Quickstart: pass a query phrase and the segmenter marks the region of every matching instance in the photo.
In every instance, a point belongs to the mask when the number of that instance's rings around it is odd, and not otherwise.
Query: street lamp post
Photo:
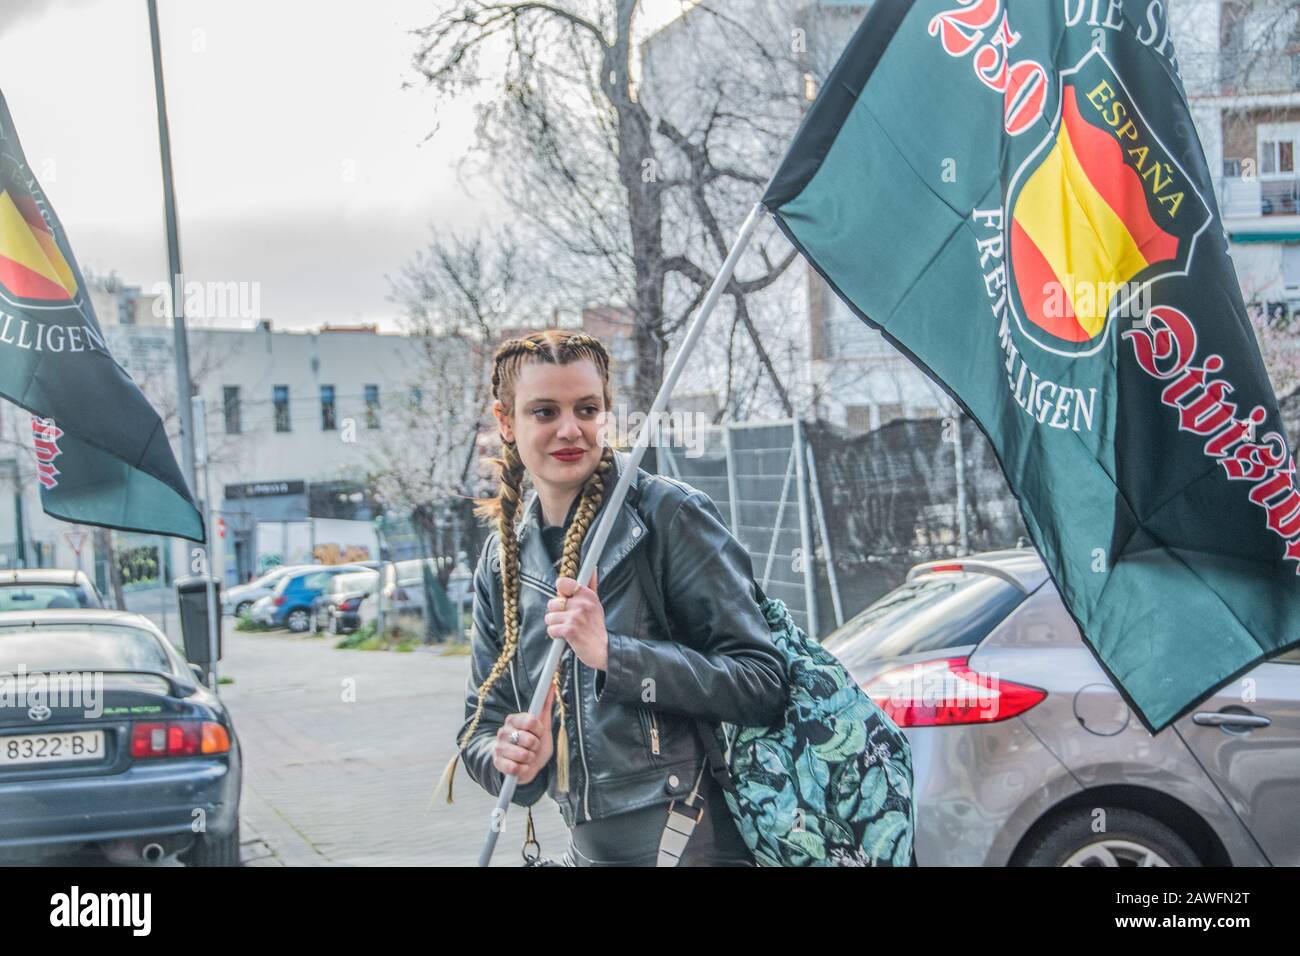
[[[192,399],[192,419],[196,426],[194,437],[196,466],[202,466],[203,482],[202,504],[205,533],[205,578],[209,648],[209,658],[208,673],[211,687],[215,690],[218,685],[218,628],[221,610],[216,604],[215,576],[217,572],[214,554],[214,527],[211,518],[211,508],[208,453],[206,438],[205,404],[203,398],[197,396]]]

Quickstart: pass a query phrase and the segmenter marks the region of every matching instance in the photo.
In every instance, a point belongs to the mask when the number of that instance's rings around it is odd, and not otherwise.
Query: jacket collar
[[[644,472],[638,468],[632,478],[627,497],[621,504],[611,532],[599,560],[597,573],[599,581],[607,581],[615,569],[647,536],[647,526],[629,500],[638,497]],[[551,561],[540,530],[540,504],[535,490],[530,493],[521,518],[516,523],[521,571],[554,587],[558,572]],[[605,498],[581,548],[582,561],[586,558],[599,523],[607,509],[610,494],[629,463],[630,457],[626,452],[614,451],[614,465],[610,472]]]

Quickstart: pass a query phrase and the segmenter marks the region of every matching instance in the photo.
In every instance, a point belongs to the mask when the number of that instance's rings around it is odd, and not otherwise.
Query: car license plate
[[[6,736],[0,736],[0,767],[24,764],[42,764],[99,759],[103,757],[105,751],[104,730]]]

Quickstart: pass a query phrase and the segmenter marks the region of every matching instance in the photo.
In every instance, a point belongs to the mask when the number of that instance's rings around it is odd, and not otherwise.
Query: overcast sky
[[[473,138],[472,104],[442,104],[423,86],[402,90],[403,81],[417,80],[409,65],[416,40],[406,31],[433,22],[438,4],[427,0],[160,0],[160,22],[184,267],[188,280],[260,282],[261,313],[283,329],[362,321],[399,328],[386,279],[426,240],[430,223],[462,226],[502,215],[488,186],[460,178],[455,168]],[[167,275],[157,132],[146,0],[4,0],[0,24],[0,82],[29,162],[52,200],[83,270],[117,270],[127,282],[149,288]],[[681,0],[647,0],[646,30],[679,12]]]

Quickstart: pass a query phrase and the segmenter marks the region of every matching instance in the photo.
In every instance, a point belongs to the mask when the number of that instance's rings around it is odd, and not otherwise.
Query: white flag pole
[[[752,208],[683,341],[669,369],[647,416],[638,433],[638,439],[596,527],[591,545],[578,573],[577,580],[589,584],[631,481],[647,448],[656,423],[707,321],[728,283],[765,210],[761,202]],[[490,823],[489,829],[479,861],[480,867],[489,865],[518,781],[515,775],[506,775]],[[540,714],[565,645],[563,640],[552,640],[542,673],[530,703],[529,713],[535,717]]]

